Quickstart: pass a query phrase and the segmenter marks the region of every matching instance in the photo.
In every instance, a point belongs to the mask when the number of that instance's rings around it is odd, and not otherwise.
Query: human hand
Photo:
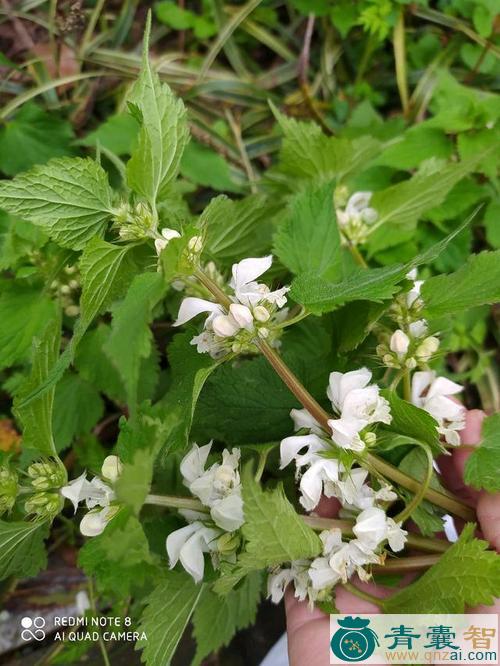
[[[462,446],[454,450],[451,456],[442,456],[438,462],[444,482],[451,492],[474,503],[482,535],[496,551],[500,551],[500,493],[490,494],[467,487],[463,480],[464,465],[473,447],[479,443],[481,436],[481,427],[485,414],[478,409],[467,412],[465,429],[461,432]],[[307,602],[299,602],[294,596],[292,589],[288,589],[285,596],[289,659],[290,666],[327,666],[329,662],[328,646],[330,638],[330,618],[318,609],[310,610]],[[336,588],[336,606],[341,614],[381,613],[380,608],[374,604],[356,597],[340,585]],[[358,579],[354,579],[355,584],[359,589],[379,598],[384,598],[394,594],[394,589],[385,588],[372,582],[364,583]],[[323,498],[317,512],[324,517],[336,517],[339,507],[337,500]],[[472,608],[469,612],[488,613],[500,613],[500,601],[495,606]],[[410,581],[411,575],[403,579],[401,586]]]

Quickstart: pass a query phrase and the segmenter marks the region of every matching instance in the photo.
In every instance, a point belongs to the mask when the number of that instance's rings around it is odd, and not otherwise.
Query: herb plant
[[[184,204],[178,174],[190,135],[184,103],[159,79],[148,58],[148,23],[141,72],[127,93],[127,109],[139,131],[129,162],[113,161],[121,180],[112,188],[98,151],[95,159],[63,155],[0,182],[0,206],[15,222],[3,247],[0,310],[1,367],[10,370],[3,386],[14,396],[14,415],[22,430],[22,453],[4,453],[0,473],[0,578],[33,576],[46,565],[45,541],[53,530],[77,524],[84,539],[78,565],[95,581],[98,594],[118,607],[132,599],[130,613],[148,638],[137,643],[148,666],[168,664],[189,621],[197,642],[196,665],[253,620],[262,594],[280,602],[287,585],[293,585],[297,597],[334,613],[337,585],[356,591],[352,576],[379,581],[413,567],[418,579],[380,603],[385,612],[462,612],[468,606],[491,603],[500,592],[500,567],[497,555],[474,533],[475,511],[441,484],[434,461],[458,445],[466,409],[457,401],[463,386],[445,375],[444,355],[454,347],[449,321],[500,300],[500,250],[482,250],[451,271],[446,270],[447,256],[468,234],[476,213],[463,215],[482,182],[498,166],[498,101],[475,97],[443,74],[442,85],[469,99],[479,126],[466,127],[455,145],[441,129],[444,109],[427,122],[396,135],[363,123],[340,136],[327,136],[317,123],[295,120],[271,104],[282,138],[279,158],[265,176],[264,193],[236,199],[216,195],[196,217]],[[484,419],[483,441],[467,461],[466,479],[474,488],[499,491],[500,418],[495,414]],[[103,397],[121,407],[120,432],[111,453],[89,433],[104,411]],[[446,513],[468,523],[455,545],[437,538]],[[337,498],[342,506],[339,519],[319,518],[315,513],[322,496]],[[418,223],[430,219],[450,233],[420,243]],[[153,326],[166,328],[168,370],[161,366]],[[69,477],[62,453],[79,437],[77,460]],[[377,17],[366,8],[363,20],[376,29]],[[211,24],[196,23],[195,31],[211,30]],[[170,3],[159,3],[168,17]]]

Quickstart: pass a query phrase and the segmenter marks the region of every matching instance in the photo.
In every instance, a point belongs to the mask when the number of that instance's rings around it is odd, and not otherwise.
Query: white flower
[[[430,336],[425,338],[421,344],[416,348],[415,354],[421,362],[427,362],[437,351],[439,347],[440,342],[438,338],[434,336]]]
[[[367,368],[345,373],[331,372],[327,394],[334,408],[340,415],[340,419],[329,419],[328,424],[332,432],[332,441],[342,448],[360,451],[364,449],[364,444],[359,435],[360,431],[370,424],[377,422],[390,423],[391,419],[389,403],[379,395],[379,388],[375,385],[367,386],[371,379],[371,373]]]
[[[374,551],[379,545],[383,541],[387,538],[387,530],[386,515],[384,511],[376,507],[371,507],[361,512],[357,517],[356,522],[353,528],[353,532],[356,537],[356,543],[363,551],[368,552]]]
[[[279,308],[283,307],[287,300],[285,294],[289,291],[289,287],[284,287],[273,292],[271,292],[267,286],[256,282],[256,279],[268,270],[272,264],[272,255],[260,258],[251,258],[245,259],[232,266],[232,278],[230,285],[234,292],[236,298],[239,303],[251,307],[257,306],[263,302],[274,304]]]
[[[222,338],[234,336],[238,331],[240,327],[234,318],[230,315],[219,315],[213,319],[212,324],[212,329],[216,336],[222,337]]]
[[[84,536],[93,537],[100,535],[104,530],[107,524],[116,513],[119,507],[113,507],[105,506],[104,508],[96,509],[87,512],[80,522],[80,531]]]
[[[421,319],[410,323],[408,327],[410,333],[413,338],[419,338],[424,337],[427,333],[428,329],[428,325],[426,319]]]
[[[73,503],[75,514],[77,510],[79,503],[87,498],[92,489],[91,488],[91,483],[87,479],[87,474],[85,470],[80,476],[72,480],[65,486],[61,488],[60,492],[63,497],[70,500]]]
[[[240,451],[234,448],[232,452],[224,450],[222,454],[222,464],[215,463],[206,471],[205,467],[211,447],[211,443],[199,448],[195,443],[191,450],[181,462],[180,469],[185,484],[193,495],[199,498],[203,505],[209,508],[211,517],[215,524],[224,530],[230,532],[237,530],[244,523],[243,504],[241,496],[241,487],[239,471]]]
[[[392,518],[386,517],[387,531],[387,537],[390,547],[395,553],[403,549],[407,539],[406,539],[408,532],[402,529],[400,525],[395,522]]]
[[[203,299],[195,297],[187,297],[182,302],[179,311],[177,319],[174,323],[174,326],[179,326],[187,322],[199,314],[208,312],[210,315],[207,321],[211,321],[215,316],[225,314],[222,306],[213,302]]]
[[[115,483],[123,470],[123,466],[117,455],[111,455],[106,457],[102,465],[101,469],[101,473],[103,477],[113,483]]]
[[[420,295],[421,288],[424,282],[423,280],[415,280],[413,286],[409,292],[407,292],[406,299],[406,303],[408,308],[412,307],[416,302],[419,299]]]
[[[454,400],[449,397],[457,394],[463,390],[462,386],[444,377],[436,377],[436,373],[432,371],[423,371],[414,373],[412,381],[412,403],[430,413],[438,423],[438,432],[444,436],[446,443],[457,447],[460,443],[459,431],[465,427],[465,408]]]
[[[397,329],[392,335],[390,339],[390,348],[397,356],[401,360],[406,354],[409,348],[410,340],[406,333],[400,329]]]
[[[193,578],[198,583],[203,579],[204,569],[204,553],[208,552],[212,552],[216,550],[216,539],[222,534],[221,530],[205,526],[202,522],[197,521],[193,523],[177,530],[168,535],[166,542],[166,547],[170,563],[170,568],[173,568],[179,560],[184,568]]]
[[[154,242],[157,255],[159,256],[168,244],[171,239],[176,238],[180,238],[181,234],[173,229],[165,228],[161,230],[161,234],[162,238],[157,238]]]
[[[373,192],[364,191],[353,193],[348,201],[344,211],[338,209],[336,212],[339,225],[344,227],[350,224],[363,222],[369,225],[376,221],[378,217],[377,211],[369,206]]]
[[[60,492],[62,496],[70,500],[73,504],[76,513],[79,503],[85,501],[87,508],[93,509],[96,506],[107,507],[115,498],[115,494],[112,488],[102,481],[99,477],[95,477],[89,482],[86,478],[86,472],[82,472],[84,473],[65,486],[61,488]]]
[[[280,603],[284,595],[285,590],[288,585],[292,581],[294,577],[292,569],[280,569],[273,573],[269,574],[267,581],[267,597],[275,604]]]

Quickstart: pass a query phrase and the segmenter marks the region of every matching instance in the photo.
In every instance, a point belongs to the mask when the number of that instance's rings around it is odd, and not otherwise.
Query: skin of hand
[[[492,548],[500,552],[500,493],[490,494],[469,488],[464,484],[463,475],[465,463],[473,448],[480,442],[482,421],[485,415],[480,409],[467,412],[465,429],[461,432],[462,445],[453,451],[451,455],[441,457],[438,461],[442,478],[449,489],[457,495],[474,503],[483,538],[489,541]],[[316,609],[310,610],[307,602],[300,602],[294,597],[293,589],[289,588],[285,596],[289,661],[290,666],[329,666],[330,617]],[[339,585],[335,590],[336,606],[341,614],[381,613],[380,607],[352,595]],[[394,594],[394,589],[387,589],[370,582],[365,584],[355,577],[352,582],[360,589],[383,599]],[[316,513],[326,517],[335,517],[340,506],[337,500],[323,498]],[[477,607],[469,611],[478,613],[500,613],[500,600],[495,605]],[[412,579],[409,575],[406,582]]]

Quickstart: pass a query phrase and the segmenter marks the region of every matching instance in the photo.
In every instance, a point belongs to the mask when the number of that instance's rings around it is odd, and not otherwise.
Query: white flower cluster
[[[327,395],[332,404],[332,408],[339,418],[329,420],[328,424],[331,430],[331,440],[340,448],[353,450],[359,452],[365,448],[366,443],[372,443],[375,437],[374,433],[365,431],[368,426],[378,422],[391,424],[390,404],[380,395],[379,386],[370,383],[372,373],[366,367],[345,373],[335,372],[330,373]],[[289,463],[304,446],[308,446],[307,463],[303,458],[302,466],[316,460],[317,452],[329,448],[322,427],[305,409],[299,410],[293,409],[291,415],[297,431],[304,428],[309,429],[309,434],[286,438],[281,444],[282,460],[287,459]]]
[[[355,538],[346,542],[342,541],[342,532],[336,528],[324,531],[320,535],[323,546],[322,555],[312,560],[300,560],[291,563],[290,567],[276,569],[268,576],[268,595],[275,604],[281,601],[286,587],[290,582],[294,583],[296,597],[302,601],[308,598],[311,605],[315,602],[328,599],[334,586],[340,582],[345,583],[355,572],[364,582],[371,577],[363,567],[370,564],[382,564],[384,556],[378,552],[387,540],[392,551],[396,552],[402,550],[406,541],[407,532],[403,529],[380,508],[371,507],[358,514],[353,530]]]
[[[411,289],[401,298],[397,299],[394,308],[395,317],[401,327],[390,336],[389,345],[382,343],[377,348],[377,352],[386,366],[412,370],[418,366],[428,368],[427,364],[439,348],[439,340],[435,335],[428,336],[428,322],[419,316],[423,303],[420,293],[423,281],[417,279],[415,269],[406,276],[414,281]],[[437,377],[435,372],[428,370],[415,372],[412,379],[412,403],[430,413],[438,423],[438,431],[449,445],[456,446],[460,444],[459,432],[465,425],[465,408],[451,398],[462,390],[462,386],[443,377]]]
[[[253,341],[256,337],[274,342],[276,333],[275,325],[281,323],[287,314],[287,309],[280,310],[286,303],[286,293],[290,289],[286,286],[272,292],[267,285],[255,281],[272,266],[272,255],[261,258],[249,258],[233,265],[230,286],[234,294],[231,298],[232,302],[227,311],[219,304],[201,298],[187,297],[182,302],[175,325],[180,326],[201,313],[210,313],[205,321],[203,332],[192,339],[191,344],[196,345],[199,353],[208,353],[214,358],[218,358],[232,351],[236,353],[252,350]]]
[[[365,242],[368,235],[370,226],[374,224],[378,218],[378,214],[376,210],[369,205],[372,197],[372,192],[364,191],[357,192],[351,195],[343,208],[341,206],[345,197],[345,192],[337,191],[335,196],[336,210],[336,217],[339,228],[344,237],[348,239],[354,245]]]
[[[171,568],[180,561],[185,570],[198,582],[202,580],[204,572],[204,553],[210,553],[215,567],[222,556],[234,555],[235,547],[240,543],[238,538],[233,539],[227,534],[237,531],[244,522],[243,505],[239,471],[240,451],[234,448],[232,452],[224,450],[222,454],[222,463],[215,463],[205,470],[205,466],[211,449],[210,443],[199,448],[195,443],[182,462],[180,468],[184,483],[193,495],[197,497],[208,511],[181,510],[180,513],[189,521],[188,525],[173,532],[167,537],[166,546]]]
[[[80,531],[85,536],[94,537],[102,533],[108,523],[119,510],[119,506],[112,504],[116,498],[113,487],[122,471],[122,465],[118,457],[110,454],[104,461],[101,470],[102,478],[96,476],[88,482],[86,471],[79,477],[60,489],[61,495],[72,502],[76,513],[80,502],[84,502],[89,510],[80,522]]]

